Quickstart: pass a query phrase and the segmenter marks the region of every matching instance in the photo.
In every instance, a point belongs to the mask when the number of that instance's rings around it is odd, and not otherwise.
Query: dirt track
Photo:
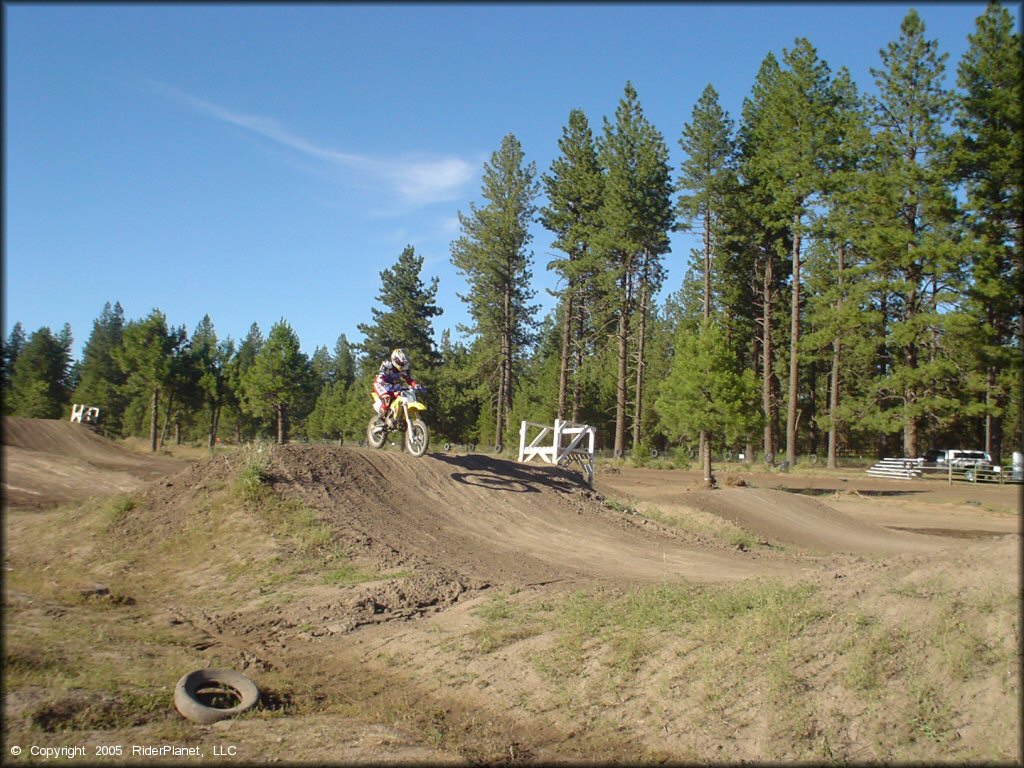
[[[239,475],[239,457],[227,453],[197,462],[136,453],[104,440],[79,424],[5,419],[3,463],[8,561],[20,569],[64,543],[47,521],[45,510],[89,496],[130,492],[137,501],[112,533],[121,554],[108,565],[91,565],[133,588],[140,603],[137,621],[149,611],[161,626],[171,605],[173,627],[187,628],[204,658],[284,673],[298,681],[306,669],[314,686],[329,675],[351,696],[394,702],[374,681],[394,674],[417,692],[460,714],[468,729],[478,712],[492,711],[483,734],[500,745],[486,759],[521,744],[544,741],[552,758],[565,757],[559,743],[574,744],[577,724],[549,710],[540,718],[503,710],[509,700],[529,700],[537,680],[510,655],[472,662],[482,687],[452,693],[448,676],[462,676],[463,657],[443,651],[436,637],[458,637],[480,623],[473,613],[492,593],[532,595],[590,589],[619,591],[671,582],[735,583],[754,577],[833,585],[832,573],[857,574],[859,593],[875,567],[944,569],[948,563],[966,584],[977,556],[992,564],[976,578],[979,591],[1008,578],[1003,563],[1016,559],[1009,534],[1020,534],[1019,488],[946,485],[936,481],[878,481],[860,473],[806,476],[739,472],[719,491],[701,491],[697,472],[624,468],[599,472],[592,490],[573,472],[481,455],[432,454],[415,460],[402,453],[303,445],[275,447],[267,460],[268,486],[277,499],[299,501],[356,561],[402,575],[339,589],[310,574],[286,585],[287,598],[268,607],[264,585],[236,586],[229,573],[246,565],[256,573],[288,556],[244,510],[228,511],[232,533],[215,556],[190,569],[152,556],[151,544],[206,531],[208,509]],[[323,760],[326,732],[339,726],[314,717],[283,731],[276,721],[238,721],[231,732],[281,759]],[[346,723],[349,734],[379,735],[388,750],[366,748],[361,736],[351,738],[351,760],[448,760],[451,755],[421,749],[378,724]],[[736,546],[715,533],[718,524],[752,532],[755,546]],[[749,760],[761,754],[754,744],[724,754]],[[52,622],[51,614],[27,612],[22,622]],[[707,529],[674,525],[680,517],[705,521]],[[82,551],[103,546],[102,540],[73,542]],[[714,735],[693,754],[710,756]],[[24,706],[17,697],[6,702],[13,712]],[[286,732],[294,742],[280,746]]]
[[[636,469],[598,474],[593,493],[576,473],[536,464],[524,465],[491,456],[431,454],[413,462],[401,453],[291,444],[274,450],[274,486],[279,492],[299,496],[355,539],[370,543],[381,560],[417,562],[451,570],[472,584],[517,585],[587,581],[651,582],[678,577],[696,581],[730,581],[758,575],[796,574],[813,567],[817,556],[835,553],[878,554],[934,551],[956,543],[938,533],[956,534],[950,522],[917,516],[914,526],[888,525],[843,512],[851,490],[898,495],[912,492],[906,483],[858,477],[835,480],[831,506],[822,486],[818,498],[781,490],[778,475],[748,476],[748,486],[699,491],[691,473]],[[96,494],[126,492],[156,478],[181,471],[186,464],[170,457],[138,454],[115,445],[76,423],[9,418],[4,421],[4,496],[7,507],[43,507]],[[653,502],[708,513],[747,529],[790,552],[742,551],[610,507],[601,496]],[[978,510],[970,526],[978,535],[1016,532],[1018,520]],[[1014,487],[971,487],[976,496],[1012,506]],[[201,479],[185,475],[169,495],[178,498]],[[929,494],[946,492],[937,481],[929,481]],[[900,527],[928,531],[931,535],[909,532]],[[963,491],[949,488],[951,499]]]

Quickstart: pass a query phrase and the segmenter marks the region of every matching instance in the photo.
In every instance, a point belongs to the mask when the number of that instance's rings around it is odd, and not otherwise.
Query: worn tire
[[[372,448],[379,449],[384,445],[387,435],[387,430],[379,416],[376,416],[370,420],[367,429],[367,444]]]
[[[411,427],[406,433],[405,439],[406,447],[410,454],[415,457],[420,457],[426,452],[429,445],[429,431],[425,423],[419,419],[413,419],[411,422]]]
[[[227,669],[199,669],[184,675],[177,683],[174,694],[174,703],[177,710],[183,717],[200,724],[210,724],[236,715],[251,709],[259,702],[260,694],[256,684],[243,674]],[[233,707],[221,708],[208,706],[200,701],[198,694],[210,690],[231,691],[238,698],[238,703]]]

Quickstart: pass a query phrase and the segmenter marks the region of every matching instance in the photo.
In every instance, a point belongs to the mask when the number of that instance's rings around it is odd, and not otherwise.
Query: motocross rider
[[[389,407],[396,393],[407,386],[414,389],[418,386],[409,373],[409,359],[405,351],[400,348],[396,348],[391,353],[389,357],[383,361],[373,383],[373,389],[380,399],[379,415],[390,427],[391,419]]]

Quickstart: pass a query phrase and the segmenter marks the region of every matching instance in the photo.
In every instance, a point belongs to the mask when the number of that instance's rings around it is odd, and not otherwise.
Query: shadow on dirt
[[[451,477],[457,482],[493,490],[521,493],[537,493],[543,487],[570,493],[587,487],[580,475],[560,467],[546,466],[528,466],[505,459],[479,454],[470,454],[454,456],[443,454],[430,454],[432,458],[464,470],[460,472],[452,472]]]
[[[908,490],[873,490],[859,489],[855,492],[861,496],[880,497],[889,497],[913,495],[924,493],[926,489]],[[831,496],[836,494],[837,490],[844,491],[846,489],[824,488],[802,488],[778,487],[777,490],[798,495],[813,496]]]
[[[894,530],[905,531],[927,535],[939,536],[949,538],[974,539],[998,539],[1012,534],[1002,532],[976,529],[925,528],[916,527],[886,526]]]

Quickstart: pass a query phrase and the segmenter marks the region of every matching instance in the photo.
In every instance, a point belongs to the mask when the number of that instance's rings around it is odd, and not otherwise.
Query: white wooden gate
[[[594,454],[596,438],[596,429],[592,426],[556,419],[553,426],[524,421],[521,424],[520,435],[519,462],[528,462],[536,458],[553,465],[566,465],[576,462],[587,479],[588,484],[592,484],[594,471]],[[527,437],[532,428],[540,430],[527,445]],[[550,442],[546,441],[550,435]]]

